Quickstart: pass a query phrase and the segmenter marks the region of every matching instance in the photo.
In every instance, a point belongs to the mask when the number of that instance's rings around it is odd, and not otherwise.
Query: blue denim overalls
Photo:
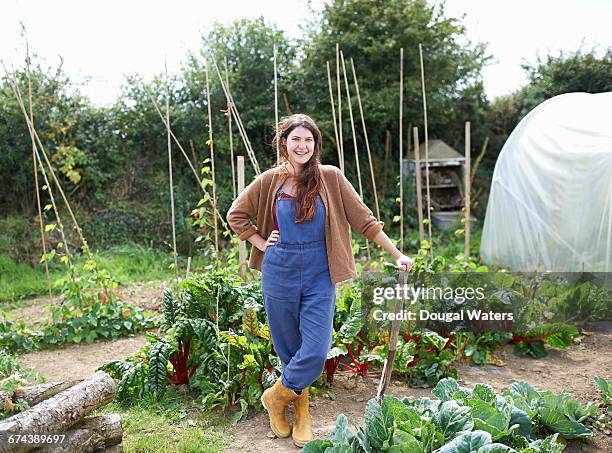
[[[316,214],[311,220],[295,224],[295,210],[294,199],[283,193],[276,194],[275,211],[279,233],[279,238],[275,245],[266,247],[262,268],[262,289],[265,307],[274,347],[283,365],[282,384],[298,392],[308,386],[320,376],[332,341],[333,320],[335,308],[335,286],[330,278],[324,233],[325,221],[325,207],[319,194],[316,198]]]

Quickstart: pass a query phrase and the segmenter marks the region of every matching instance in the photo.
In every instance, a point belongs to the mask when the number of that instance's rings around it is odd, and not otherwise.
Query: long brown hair
[[[320,156],[322,144],[322,134],[314,121],[308,115],[302,114],[294,114],[282,119],[277,126],[277,133],[273,140],[272,145],[276,148],[277,142],[281,157],[279,165],[289,162],[286,140],[291,131],[300,126],[305,128],[312,133],[314,141],[314,151],[312,156],[305,165],[303,170],[297,178],[296,189],[296,215],[295,222],[300,223],[313,218],[316,211],[316,197],[319,192],[321,187]]]

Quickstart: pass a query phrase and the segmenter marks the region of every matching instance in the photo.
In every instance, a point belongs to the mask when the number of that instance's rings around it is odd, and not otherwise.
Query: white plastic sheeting
[[[503,147],[495,167],[481,242],[480,252],[485,262],[506,267],[516,271],[583,271],[612,272],[612,92],[599,94],[573,93],[560,95],[545,101],[529,113],[514,130]]]

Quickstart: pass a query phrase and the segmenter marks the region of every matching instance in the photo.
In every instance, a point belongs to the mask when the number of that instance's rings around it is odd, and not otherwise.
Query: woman
[[[350,183],[338,168],[320,163],[322,135],[314,122],[308,115],[296,114],[284,119],[278,126],[274,143],[278,143],[282,159],[278,166],[261,174],[234,201],[227,214],[228,223],[241,240],[247,240],[253,244],[249,266],[262,271],[262,289],[273,345],[282,363],[283,373],[274,385],[263,393],[261,402],[269,414],[271,430],[279,437],[292,437],[296,446],[302,446],[313,438],[308,406],[308,386],[321,375],[331,344],[335,303],[335,284],[357,276],[351,245],[350,226],[371,241],[375,242],[393,255],[400,270],[409,271],[413,261],[398,250],[382,230],[383,224],[373,217],[372,212],[362,201]],[[294,406],[296,419],[292,431],[285,414],[285,407],[292,402]],[[257,218],[257,227],[250,222],[252,218]]]

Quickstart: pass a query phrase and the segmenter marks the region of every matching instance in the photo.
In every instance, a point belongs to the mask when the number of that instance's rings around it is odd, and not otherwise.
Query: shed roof
[[[435,160],[443,161],[446,160],[465,160],[464,156],[443,141],[438,139],[428,141],[428,156],[430,161]],[[419,145],[420,157],[421,162],[425,160],[425,144],[424,142]],[[414,161],[414,158],[410,159]]]

